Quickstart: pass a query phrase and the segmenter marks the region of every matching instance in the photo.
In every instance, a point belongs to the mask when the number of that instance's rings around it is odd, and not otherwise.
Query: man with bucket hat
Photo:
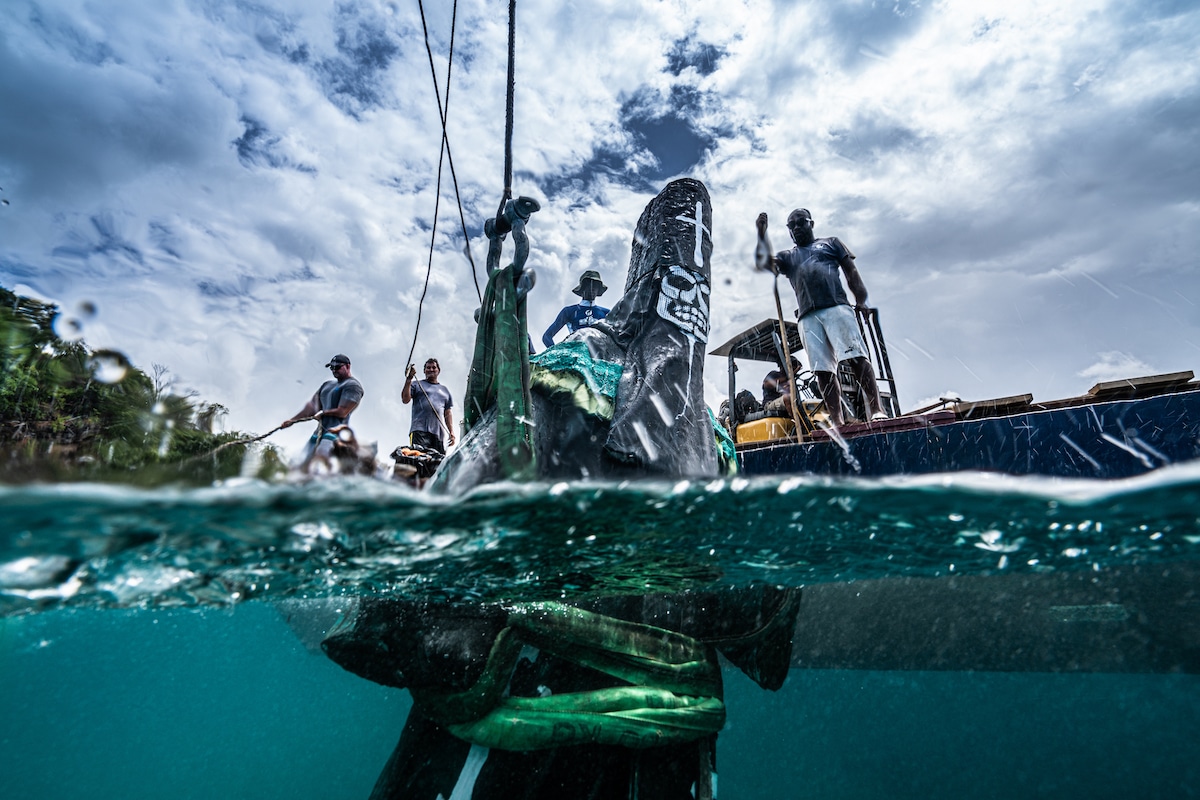
[[[577,304],[562,308],[555,320],[543,334],[542,340],[545,347],[554,345],[554,336],[565,326],[570,334],[581,328],[591,326],[608,316],[609,309],[594,304],[595,298],[603,294],[607,289],[596,270],[587,270],[582,273],[577,286],[572,291],[583,299]]]
[[[351,363],[349,357],[343,354],[337,354],[324,366],[331,370],[333,379],[323,383],[301,411],[283,422],[280,427],[286,428],[303,419],[316,418],[320,426],[306,446],[301,469],[307,469],[317,458],[328,464],[332,456],[338,433],[332,430],[341,426],[348,426],[351,413],[357,408],[364,394],[363,386],[351,373]]]

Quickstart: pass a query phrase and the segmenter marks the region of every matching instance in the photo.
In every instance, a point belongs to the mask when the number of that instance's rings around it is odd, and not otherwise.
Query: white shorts
[[[852,358],[869,356],[858,325],[856,314],[849,305],[839,305],[811,311],[799,320],[800,330],[810,370],[825,372],[836,372],[838,363]]]

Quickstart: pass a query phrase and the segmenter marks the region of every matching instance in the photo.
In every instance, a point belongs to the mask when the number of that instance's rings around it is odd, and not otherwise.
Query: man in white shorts
[[[844,423],[837,370],[839,363],[845,362],[867,401],[872,419],[886,419],[867,350],[841,280],[842,272],[855,298],[857,307],[866,307],[868,293],[854,262],[854,256],[837,237],[816,239],[813,234],[813,220],[807,209],[796,209],[788,217],[787,227],[796,246],[790,250],[777,252],[770,260],[769,268],[787,277],[796,293],[800,331],[810,367],[814,373],[832,424],[838,427]],[[759,214],[757,222],[760,243],[766,243],[767,214]]]

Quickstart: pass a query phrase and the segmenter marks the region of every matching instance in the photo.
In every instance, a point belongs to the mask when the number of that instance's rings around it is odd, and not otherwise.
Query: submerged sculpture
[[[457,451],[443,463],[430,488],[452,493],[506,477],[502,462],[530,440],[529,477],[544,479],[716,476],[718,469],[718,449],[712,421],[703,399],[704,344],[708,341],[712,211],[707,189],[698,180],[682,179],[672,182],[648,204],[637,223],[624,294],[603,321],[570,335],[565,341],[529,359],[529,412],[523,436],[504,432],[514,422],[497,411],[525,401],[521,395],[507,401],[495,393],[468,390],[470,428]],[[521,281],[523,258],[509,267],[512,273],[494,274],[490,288],[483,315],[524,320],[524,293],[507,284]],[[490,340],[477,346],[470,382],[474,387],[496,383],[489,372],[497,354]],[[506,297],[513,297],[514,311],[494,311]],[[481,342],[495,334],[481,329]]]
[[[329,657],[349,671],[384,685],[409,689],[415,703],[397,745],[370,795],[377,800],[408,798],[470,800],[557,800],[564,798],[659,798],[663,800],[711,800],[715,796],[716,740],[725,718],[719,653],[765,689],[779,689],[788,673],[801,590],[759,586],[661,595],[599,597],[569,605],[553,602],[466,605],[363,599],[354,614],[335,628],[321,645]]]

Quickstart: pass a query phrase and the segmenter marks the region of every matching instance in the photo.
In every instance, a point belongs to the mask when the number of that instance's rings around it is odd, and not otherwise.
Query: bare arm
[[[454,445],[456,441],[454,429],[452,410],[449,406],[444,409],[444,418],[447,430],[449,445]]]
[[[787,393],[786,375],[778,372],[773,371],[764,377],[762,388],[764,396],[770,391],[780,394]]]
[[[847,282],[856,300],[856,307],[867,307],[868,297],[868,291],[859,273],[852,257],[846,256],[841,259],[839,263],[846,276]]]
[[[407,369],[404,383],[401,395],[402,403],[409,404],[412,400],[411,384],[412,380],[415,375],[415,365],[410,364]]]
[[[350,415],[359,405],[359,401],[349,401],[338,406],[337,408],[320,412],[320,416],[329,416],[337,418],[344,419]]]
[[[318,393],[314,393],[313,397],[309,401],[301,411],[281,423],[281,428],[285,428],[289,427],[299,420],[320,416]]]
[[[554,322],[547,328],[543,335],[542,339],[544,347],[551,347],[554,343],[554,337],[565,324],[564,318],[566,309],[563,309],[556,318]]]
[[[757,242],[754,255],[756,269],[772,272],[777,275],[779,271],[767,234],[768,220],[767,214],[764,212],[759,214],[756,221],[757,235]]]

